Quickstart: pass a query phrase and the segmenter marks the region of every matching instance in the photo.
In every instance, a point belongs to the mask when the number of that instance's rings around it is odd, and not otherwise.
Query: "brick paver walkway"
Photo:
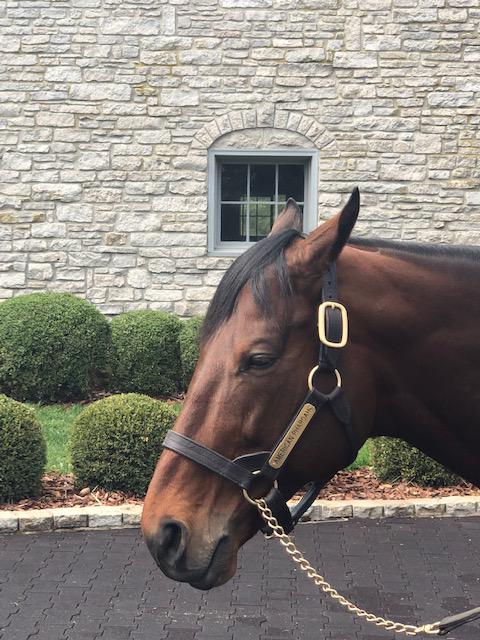
[[[0,536],[0,639],[5,640],[319,640],[329,638],[340,640],[389,640],[396,636],[354,618],[331,601],[319,597],[314,586],[297,570],[276,541],[267,542],[259,535],[244,547],[236,577],[229,583],[209,592],[201,592],[166,579],[154,565],[137,529]],[[425,519],[333,522],[299,525],[296,534],[297,543],[309,559],[338,590],[362,607],[408,623],[429,622],[480,604],[480,518]],[[457,630],[447,637],[472,640],[480,636],[477,623]]]

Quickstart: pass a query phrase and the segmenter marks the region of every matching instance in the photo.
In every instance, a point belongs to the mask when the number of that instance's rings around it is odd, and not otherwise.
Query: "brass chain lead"
[[[346,608],[355,615],[365,618],[369,622],[379,626],[383,627],[387,630],[412,636],[418,635],[422,633],[436,635],[441,631],[436,628],[436,623],[421,626],[407,625],[386,619],[367,612],[361,609],[349,601],[335,590],[309,563],[298,549],[290,536],[286,534],[283,528],[279,523],[268,506],[265,500],[262,498],[255,500],[249,500],[256,505],[263,519],[269,526],[273,534],[269,537],[274,537],[278,539],[286,551],[307,575],[321,590]]]

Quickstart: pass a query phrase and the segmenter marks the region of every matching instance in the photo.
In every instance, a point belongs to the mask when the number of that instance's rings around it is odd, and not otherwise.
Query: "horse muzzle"
[[[206,590],[227,582],[233,575],[236,569],[236,553],[233,549],[231,539],[227,534],[220,535],[216,540],[207,540],[197,535],[194,539],[189,529],[185,523],[171,518],[164,518],[153,535],[144,529],[143,533],[149,550],[161,571],[168,577],[176,581],[185,582],[198,589]]]

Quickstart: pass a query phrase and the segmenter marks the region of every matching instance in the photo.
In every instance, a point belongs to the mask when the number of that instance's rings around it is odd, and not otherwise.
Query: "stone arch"
[[[315,119],[297,112],[283,109],[278,109],[273,106],[264,108],[236,110],[213,119],[202,127],[195,135],[191,146],[192,150],[207,150],[219,138],[234,131],[262,128],[281,129],[299,133],[311,141],[317,149],[327,150],[335,150],[337,145],[334,137]]]

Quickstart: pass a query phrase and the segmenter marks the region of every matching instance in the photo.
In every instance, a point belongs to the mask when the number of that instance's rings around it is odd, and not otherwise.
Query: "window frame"
[[[291,150],[211,149],[208,153],[208,254],[219,256],[238,256],[256,243],[254,242],[229,242],[220,240],[221,209],[221,168],[223,160],[232,164],[236,159],[250,164],[261,163],[279,164],[283,162],[288,163],[295,159],[305,166],[305,196],[303,226],[303,232],[308,233],[317,227],[318,221],[318,151],[310,149]]]

